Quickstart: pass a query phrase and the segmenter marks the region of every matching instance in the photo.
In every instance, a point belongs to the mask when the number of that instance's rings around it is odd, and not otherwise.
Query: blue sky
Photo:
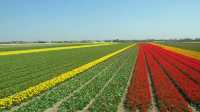
[[[113,39],[117,38],[122,39],[138,39],[159,38],[164,39],[169,38],[173,38],[200,37],[200,1],[198,0],[0,0],[0,41],[23,40],[27,41],[40,40],[79,40],[96,39],[100,40],[107,39]]]

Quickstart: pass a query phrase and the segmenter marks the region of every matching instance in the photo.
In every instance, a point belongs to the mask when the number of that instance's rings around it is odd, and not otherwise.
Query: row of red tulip
[[[164,57],[166,61],[167,59],[167,61],[172,64],[186,75],[190,78],[196,82],[200,84],[200,72],[197,71],[200,71],[200,65],[198,66],[197,66],[192,63],[191,63],[189,59],[184,59],[183,61],[185,62],[183,63],[176,58],[179,58],[181,57],[177,56],[174,53],[174,57],[173,57],[170,55],[171,53],[156,46],[152,46],[156,52],[161,53],[160,55],[163,55],[163,59]],[[177,57],[175,58],[174,58],[175,56]]]
[[[134,70],[132,79],[128,90],[128,94],[127,97],[131,106],[132,106],[132,110],[135,111],[138,109],[139,110],[142,112],[147,112],[149,107],[151,103],[151,98],[148,77],[146,66],[144,54],[143,49],[139,48],[139,50],[137,58],[136,65]]]
[[[176,68],[169,63],[169,62],[171,58],[167,57],[166,55],[161,52],[158,52],[157,49],[152,49],[155,50],[153,53],[155,57],[163,67],[164,69],[167,73],[171,80],[173,80],[174,83],[178,86],[185,96],[186,97],[194,103],[198,103],[200,100],[200,86],[194,82],[194,81],[189,78],[188,77],[186,74],[184,74]],[[177,61],[173,61],[172,59],[172,63],[175,64],[179,62]],[[199,74],[193,74],[194,75],[198,75],[199,77]],[[183,69],[185,68],[181,68],[179,69]],[[192,75],[192,73],[190,74]]]
[[[157,47],[157,48],[159,51],[164,53],[170,57],[180,62],[181,63],[182,63],[188,66],[189,67],[193,68],[195,70],[200,72],[200,60],[194,59],[190,57],[186,56],[183,55],[178,53],[167,50],[162,48],[158,46],[153,45],[155,46],[153,47]]]
[[[152,77],[153,87],[155,91],[155,96],[157,100],[158,106],[160,111],[163,112],[172,111],[181,112],[185,111],[188,112],[193,111],[187,106],[189,105],[187,101],[183,98],[177,89],[173,84],[170,79],[166,76],[165,72],[164,72],[159,64],[153,56],[151,52],[152,48],[151,50],[150,45],[143,45],[142,48],[144,49],[147,60],[148,66],[149,64],[151,79]],[[153,54],[157,53],[158,52],[154,52]],[[158,56],[157,58],[159,58]]]

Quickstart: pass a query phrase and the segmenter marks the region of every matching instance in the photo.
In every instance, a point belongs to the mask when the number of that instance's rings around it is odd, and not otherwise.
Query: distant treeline
[[[89,40],[73,41],[14,41],[4,42],[0,42],[0,44],[24,44],[28,43],[26,44],[31,43],[85,43],[100,42],[149,42],[158,41],[177,42],[189,42],[187,41],[191,42],[196,41],[200,41],[200,38],[190,39],[192,38],[184,38],[182,39],[154,39],[138,40],[123,40],[119,39],[109,40]]]
[[[84,40],[82,41],[14,41],[4,42],[0,42],[0,44],[23,44],[36,43],[45,43],[43,44],[48,43],[86,43],[93,42],[97,42],[99,41],[88,40]]]
[[[172,39],[158,40],[151,40],[154,41],[158,41],[171,42],[195,42],[200,41],[200,38],[190,39],[192,38],[185,38],[181,39]]]

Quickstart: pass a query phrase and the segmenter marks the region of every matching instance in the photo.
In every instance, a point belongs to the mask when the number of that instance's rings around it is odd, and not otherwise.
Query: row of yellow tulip
[[[164,48],[164,49],[172,51],[186,56],[196,59],[200,60],[200,52],[189,50],[179,48],[175,47],[173,47],[165,45],[154,43],[150,43],[158,46],[162,47],[160,48]]]
[[[90,47],[103,46],[110,45],[113,43],[98,43],[100,44],[85,45],[72,46],[60,47],[48,48],[34,49],[23,50],[11,51],[6,51],[0,52],[0,56],[12,55],[23,54],[34,53],[39,52],[54,51],[68,49],[84,48]]]
[[[106,55],[98,59],[81,66],[72,70],[62,74],[54,78],[41,83],[32,87],[26,89],[26,90],[19,92],[15,94],[2,99],[0,99],[0,108],[7,108],[20,103],[25,100],[33,96],[38,95],[38,94],[51,88],[68,79],[80,73],[85,71],[98,64],[124,51],[129,48],[134,46],[136,44],[132,44],[132,45],[126,47],[112,53]]]

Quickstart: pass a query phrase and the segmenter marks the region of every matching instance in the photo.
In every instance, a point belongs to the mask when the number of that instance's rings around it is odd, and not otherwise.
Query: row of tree
[[[152,41],[163,41],[178,42],[189,42],[187,41],[191,42],[196,41],[200,41],[200,38],[190,39],[192,38],[185,38],[181,39],[162,39],[164,40],[160,39],[154,39],[138,40],[123,40],[119,39],[109,40],[89,40],[73,41],[29,41],[31,42],[23,41],[16,41],[4,42],[0,42],[0,44],[19,44],[34,43],[82,43],[97,42],[141,42],[141,41],[145,42],[149,41],[147,42]]]

